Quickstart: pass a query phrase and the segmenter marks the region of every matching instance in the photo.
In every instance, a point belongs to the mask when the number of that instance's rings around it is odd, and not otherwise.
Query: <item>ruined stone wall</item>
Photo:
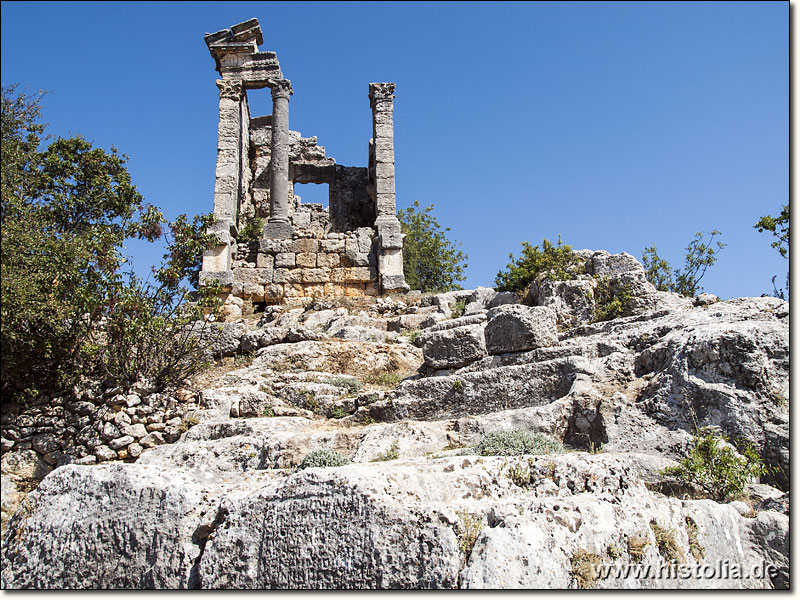
[[[339,166],[313,138],[289,129],[289,104],[293,91],[292,82],[284,77],[274,53],[257,51],[263,39],[257,19],[252,19],[204,37],[220,74],[220,115],[214,211],[217,221],[214,230],[221,244],[205,253],[199,283],[218,282],[224,291],[223,314],[227,320],[241,315],[247,304],[293,302],[326,296],[347,296],[407,291],[402,262],[403,237],[395,207],[393,116],[394,83],[369,83],[374,140],[370,140],[368,167]],[[328,210],[319,204],[303,204],[294,192],[294,183],[328,184],[329,193]],[[274,107],[271,116],[250,117],[247,93],[269,87]],[[254,216],[266,220],[260,242],[236,244],[242,230]]]
[[[334,297],[348,297],[379,294],[377,283],[377,259],[374,247],[375,230],[367,227],[344,233],[330,232],[319,238],[307,237],[288,240],[263,240],[237,244],[233,264],[232,295],[250,303],[275,303],[299,301],[309,298]]]

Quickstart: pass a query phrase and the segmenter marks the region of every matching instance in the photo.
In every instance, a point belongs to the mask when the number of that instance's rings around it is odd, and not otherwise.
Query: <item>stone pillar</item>
[[[219,109],[218,144],[214,199],[214,214],[217,220],[213,230],[222,244],[204,252],[203,267],[207,279],[215,279],[214,275],[223,273],[231,270],[231,244],[237,233],[237,222],[241,181],[242,149],[242,103],[244,96],[244,88],[241,80],[233,79],[216,80],[219,91]],[[225,280],[220,274],[217,279]]]
[[[289,218],[289,115],[289,97],[292,93],[291,82],[285,78],[273,82],[271,87],[273,102],[270,179],[270,217],[264,228],[264,239],[282,239],[291,238],[293,231]]]
[[[395,83],[369,83],[369,95],[373,116],[374,189],[376,216],[378,267],[380,275],[381,286],[384,292],[409,290],[404,278],[402,250],[403,244],[403,237],[396,213],[393,130],[393,103]]]

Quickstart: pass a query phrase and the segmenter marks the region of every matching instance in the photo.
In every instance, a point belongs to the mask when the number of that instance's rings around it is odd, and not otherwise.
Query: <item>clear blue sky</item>
[[[467,287],[490,284],[522,241],[562,238],[575,247],[629,252],[640,259],[643,248],[654,243],[673,265],[683,264],[683,249],[696,231],[720,229],[727,246],[703,281],[704,288],[725,298],[758,295],[771,289],[771,275],[784,279],[788,264],[770,246],[771,238],[751,227],[762,214],[777,214],[789,196],[789,4],[785,2],[463,3],[310,3],[254,2],[142,3],[2,2],[2,83],[21,83],[28,91],[49,90],[43,106],[52,135],[80,133],[104,149],[114,145],[129,156],[133,180],[148,201],[163,208],[168,216],[212,210],[218,110],[215,68],[202,36],[256,16],[265,34],[261,49],[277,51],[284,75],[293,82],[289,127],[317,139],[341,165],[366,165],[371,119],[367,93],[370,81],[394,81],[397,207],[434,204],[436,216],[469,255]],[[267,90],[249,94],[254,115],[272,112]],[[135,248],[138,262],[150,262],[159,254]],[[300,193],[307,202],[316,199],[304,189]]]

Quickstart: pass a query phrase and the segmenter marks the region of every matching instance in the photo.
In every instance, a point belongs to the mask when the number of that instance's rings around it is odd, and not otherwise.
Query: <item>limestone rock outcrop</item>
[[[57,404],[85,422],[78,439],[92,438],[94,466],[74,451],[42,406],[28,419],[11,421],[3,458],[3,587],[204,588],[788,588],[789,373],[788,304],[775,298],[685,298],[649,289],[635,258],[583,250],[588,278],[539,283],[524,305],[486,287],[430,296],[409,295],[354,304],[324,299],[306,308],[268,307],[259,321],[225,324],[228,370],[212,377],[195,393],[102,392]],[[661,470],[685,457],[698,427],[708,427],[734,442],[750,442],[771,470],[749,486],[744,500],[722,503],[667,480]],[[472,448],[488,433],[520,429],[565,444],[566,453],[510,457],[476,456]],[[622,317],[596,322],[596,282],[625,282],[638,294]],[[338,452],[353,464],[296,470],[310,452],[321,449]],[[734,567],[747,578],[722,572]]]

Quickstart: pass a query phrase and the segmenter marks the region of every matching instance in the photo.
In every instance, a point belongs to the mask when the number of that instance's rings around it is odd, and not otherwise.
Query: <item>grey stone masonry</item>
[[[396,214],[393,128],[395,83],[369,83],[369,96],[373,120],[367,167],[339,165],[314,138],[289,129],[289,101],[293,91],[291,81],[283,75],[275,53],[258,51],[264,37],[257,19],[252,19],[204,37],[219,74],[219,120],[214,205],[216,223],[212,230],[220,243],[204,253],[200,280],[202,285],[221,284],[224,319],[234,320],[250,309],[259,310],[267,303],[301,303],[310,298],[373,295],[408,291],[403,271],[403,234]],[[250,115],[248,94],[268,87],[272,97],[272,115]],[[328,203],[302,203],[294,184],[327,184]],[[252,230],[253,219],[261,219],[260,240],[244,241],[241,233]]]

